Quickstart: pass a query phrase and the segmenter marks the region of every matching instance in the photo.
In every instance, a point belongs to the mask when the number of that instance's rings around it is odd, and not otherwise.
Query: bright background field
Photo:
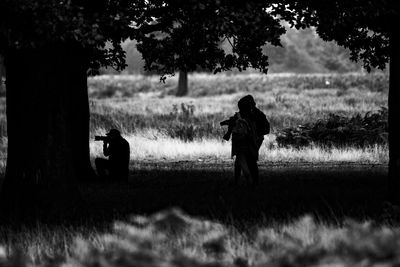
[[[258,107],[265,112],[272,126],[272,132],[266,138],[261,151],[261,161],[269,162],[308,161],[312,162],[341,161],[387,163],[387,149],[385,145],[376,145],[360,148],[355,146],[326,148],[314,145],[299,149],[291,147],[281,147],[276,141],[276,135],[285,128],[324,120],[331,114],[349,117],[378,111],[387,105],[387,77],[384,73],[368,74],[281,74],[264,75],[251,73],[251,74],[232,75],[222,74],[218,75],[200,74],[189,75],[189,95],[185,97],[174,97],[177,84],[177,77],[169,77],[164,84],[155,76],[100,76],[89,79],[92,136],[96,134],[104,134],[109,128],[114,127],[121,129],[125,136],[132,144],[132,160],[158,160],[162,159],[177,160],[210,159],[230,160],[230,143],[222,141],[222,136],[226,128],[221,127],[218,123],[237,112],[237,101],[246,94],[251,94],[255,97]],[[92,156],[101,154],[101,143],[91,142]]]
[[[270,121],[272,129],[271,134],[267,136],[260,153],[260,162],[342,162],[378,163],[386,164],[388,159],[387,144],[373,144],[361,148],[356,146],[336,147],[326,147],[315,145],[300,148],[292,147],[281,147],[276,141],[276,136],[285,128],[324,120],[331,114],[349,117],[378,111],[387,106],[388,75],[378,72],[370,74],[355,73],[345,74],[274,74],[266,75],[251,73],[235,75],[223,74],[216,75],[204,74],[189,74],[189,95],[185,97],[174,97],[177,84],[177,76],[168,77],[165,83],[160,82],[159,76],[129,75],[105,75],[88,78],[91,118],[91,140],[90,144],[92,157],[101,156],[101,143],[93,141],[94,135],[103,134],[111,128],[119,128],[131,144],[131,157],[132,161],[187,160],[211,160],[230,161],[230,143],[221,140],[225,129],[218,123],[237,112],[237,101],[246,94],[252,94],[255,98],[258,106],[267,116]],[[1,98],[0,141],[1,168],[4,173],[7,143],[5,105],[5,99]]]

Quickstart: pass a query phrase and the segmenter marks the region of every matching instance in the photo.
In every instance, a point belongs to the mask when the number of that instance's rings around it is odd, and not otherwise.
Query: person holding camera
[[[95,161],[96,168],[99,176],[103,179],[111,178],[116,180],[120,180],[127,181],[129,172],[130,150],[129,144],[126,139],[123,138],[120,133],[117,129],[112,129],[104,136],[96,136],[95,139],[97,141],[103,141],[103,154],[109,159],[101,158],[96,158]]]
[[[263,112],[257,108],[253,96],[247,95],[239,100],[238,104],[239,112],[236,113],[227,120],[221,122],[220,126],[228,126],[228,130],[222,138],[228,142],[232,134],[232,157],[236,155],[234,169],[234,182],[237,184],[242,171],[247,179],[252,180],[254,185],[258,184],[259,180],[258,166],[257,163],[259,154],[259,150],[264,140],[264,135],[269,134],[270,130],[270,125],[268,120]]]

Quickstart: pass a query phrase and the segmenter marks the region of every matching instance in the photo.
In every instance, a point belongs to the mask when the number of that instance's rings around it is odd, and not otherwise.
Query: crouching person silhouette
[[[95,163],[98,175],[99,175],[100,179],[108,180],[127,181],[129,172],[130,151],[130,147],[128,142],[121,136],[120,131],[115,129],[111,129],[105,136],[96,136],[95,139],[97,141],[103,141],[103,154],[109,159],[101,158],[96,158]]]

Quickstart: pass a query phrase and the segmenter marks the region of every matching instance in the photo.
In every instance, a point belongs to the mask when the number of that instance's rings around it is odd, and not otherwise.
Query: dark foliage
[[[388,135],[388,111],[386,108],[382,108],[379,112],[368,112],[363,116],[359,114],[350,118],[333,114],[330,114],[327,119],[319,120],[315,123],[311,123],[294,127],[283,129],[277,136],[277,141],[279,145],[300,147],[309,145],[313,143],[330,147],[333,146],[351,146],[364,147],[376,144],[386,144]]]
[[[170,74],[179,70],[188,72],[200,69],[217,72],[229,70],[235,67],[241,71],[250,68],[255,68],[267,73],[268,57],[262,51],[262,46],[266,43],[276,46],[280,46],[280,37],[286,30],[281,24],[279,18],[270,12],[264,12],[268,8],[273,8],[273,3],[254,1],[216,1],[212,0],[198,1],[178,1],[148,1],[148,8],[146,12],[150,18],[146,20],[138,21],[137,26],[139,33],[135,36],[138,43],[137,47],[143,56],[145,63],[144,68],[148,71],[153,71],[163,74]],[[230,52],[225,51],[221,45],[226,40],[230,45]],[[152,34],[143,34],[147,31]]]
[[[330,1],[321,1],[311,0],[301,1],[287,0],[288,6],[285,6],[285,10],[281,11],[283,18],[296,28],[306,28],[314,25],[318,34],[324,41],[335,41],[340,45],[350,49],[350,55],[351,59],[356,61],[361,60],[366,69],[377,68],[384,69],[389,57],[389,36],[395,32],[393,27],[396,23],[399,15],[398,2],[393,0],[374,1],[376,0]],[[295,12],[299,16],[292,16]]]

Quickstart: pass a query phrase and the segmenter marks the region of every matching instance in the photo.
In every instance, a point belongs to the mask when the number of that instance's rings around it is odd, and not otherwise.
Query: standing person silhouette
[[[237,183],[242,171],[247,180],[251,180],[254,185],[259,183],[259,174],[257,162],[258,161],[259,151],[264,139],[264,135],[270,133],[270,125],[264,113],[256,107],[256,103],[251,95],[247,95],[239,100],[238,104],[239,110],[236,114],[227,120],[220,123],[222,125],[228,125],[228,130],[223,138],[228,141],[232,134],[232,157],[236,155],[234,176],[235,183]]]
[[[106,135],[105,137],[96,137],[95,140],[99,140],[103,141],[103,154],[109,159],[99,158],[95,158],[95,163],[98,174],[101,179],[106,179],[110,178],[116,180],[127,181],[129,172],[130,151],[130,147],[128,142],[122,137],[119,131],[115,129],[111,129]]]

